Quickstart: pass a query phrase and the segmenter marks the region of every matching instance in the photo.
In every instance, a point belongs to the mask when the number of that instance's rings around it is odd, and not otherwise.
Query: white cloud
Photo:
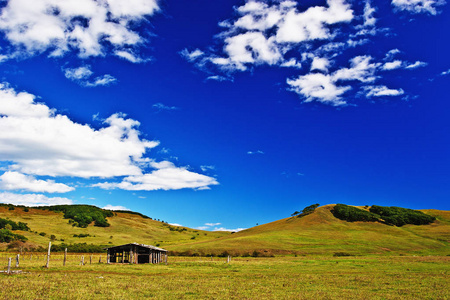
[[[248,229],[247,228],[243,228],[229,229],[222,227],[217,227],[212,231],[222,231],[237,232],[244,230]]]
[[[157,163],[153,162],[149,163],[155,170],[150,173],[126,177],[120,183],[112,182],[106,182],[94,184],[94,186],[107,189],[140,190],[144,190],[148,191],[157,190],[175,190],[187,188],[200,190],[209,189],[209,186],[219,184],[214,178],[189,171],[185,168],[181,167],[176,167],[173,163],[166,161]]]
[[[206,230],[210,227],[208,226],[199,226],[197,227],[195,228],[197,229],[202,230]]]
[[[316,70],[327,72],[330,63],[328,59],[326,58],[314,57],[311,66],[311,71]]]
[[[68,176],[86,178],[98,177],[103,178],[110,178],[126,176],[121,184],[103,184],[105,188],[122,188],[130,190],[178,189],[182,188],[207,189],[211,185],[219,184],[216,179],[189,171],[185,168],[177,167],[172,162],[164,161],[159,163],[146,156],[146,151],[159,145],[158,141],[150,141],[140,138],[139,122],[131,119],[127,119],[124,114],[115,114],[104,120],[105,126],[97,130],[89,126],[76,123],[64,115],[58,114],[43,104],[35,103],[35,96],[25,92],[18,93],[4,84],[0,86],[0,155],[0,161],[9,162],[8,171],[12,171],[35,176]],[[46,184],[48,190],[56,186],[63,187],[50,181],[44,181],[38,180],[33,177],[26,177],[29,185],[33,184],[42,188]],[[148,167],[153,168],[151,173],[144,172]]]
[[[427,64],[426,62],[417,61],[414,63],[410,64],[404,67],[407,69],[415,69],[420,67],[424,67],[428,65]]]
[[[215,170],[215,166],[209,165],[210,166],[206,165],[202,165],[201,167],[200,165],[201,170],[204,172],[212,170]]]
[[[9,0],[6,5],[1,11],[0,18],[0,30],[4,32],[6,38],[13,47],[19,52],[24,52],[28,55],[38,54],[50,50],[49,56],[62,56],[69,51],[76,51],[79,57],[104,56],[110,47],[114,55],[133,61],[128,49],[136,49],[146,41],[137,32],[132,30],[132,26],[144,20],[148,16],[153,15],[159,8],[156,0],[129,0],[125,2],[118,0],[106,0],[102,1],[90,0],[66,0],[62,1],[56,0]]]
[[[319,73],[312,73],[306,75],[300,76],[295,79],[288,79],[287,84],[292,88],[290,89],[296,92],[296,93],[305,97],[307,102],[317,100],[323,103],[330,104],[334,106],[338,106],[346,104],[347,102],[343,100],[341,96],[347,91],[351,89],[351,87],[347,86],[340,87],[336,85],[332,77],[332,76]]]
[[[386,62],[382,67],[383,70],[390,70],[397,69],[402,67],[403,62],[399,60],[396,60],[392,62]]]
[[[89,81],[85,83],[85,86],[90,87],[103,86],[107,86],[116,82],[117,80],[116,78],[108,74],[104,74],[106,75],[100,76],[95,78],[93,82],[89,82]]]
[[[161,103],[156,103],[152,105],[152,107],[158,110],[177,110],[178,108],[179,107],[172,106],[168,106]]]
[[[308,8],[305,12],[300,12],[294,7],[288,10],[278,24],[279,28],[276,34],[276,40],[280,43],[299,43],[305,41],[321,39],[327,39],[331,37],[331,33],[328,26],[331,25],[344,22],[350,22],[353,18],[353,12],[349,5],[342,0],[327,0],[328,7],[317,6]]]
[[[399,96],[404,94],[404,91],[401,89],[389,89],[388,87],[384,86],[367,86],[366,88],[365,86],[366,94],[369,97],[394,96]]]
[[[186,49],[185,49],[181,51],[180,54],[189,61],[192,62],[203,56],[205,53],[202,51],[198,49],[196,49],[190,52]]]
[[[185,227],[183,225],[176,223],[169,223],[169,225],[181,227]]]
[[[447,3],[443,0],[392,0],[392,4],[396,9],[401,10],[408,11],[408,12],[417,14],[420,13],[428,13],[432,15],[436,15],[438,13],[437,8]]]
[[[0,176],[0,188],[4,190],[24,190],[32,192],[62,193],[64,193],[75,190],[74,188],[64,184],[60,183],[56,183],[52,180],[37,180],[35,177],[15,172],[8,171]]]
[[[109,204],[105,206],[104,205],[103,209],[115,211],[120,210],[130,211],[131,210],[123,206],[114,206]]]
[[[340,69],[333,73],[332,78],[333,76],[333,81],[344,80],[357,80],[363,82],[371,82],[376,79],[375,75],[376,68],[380,65],[376,63],[372,64],[371,62],[372,58],[371,56],[356,56],[350,60],[351,68],[344,68]]]
[[[415,63],[409,63],[399,60],[393,60],[395,61],[387,62],[382,66],[382,70],[391,70],[403,68],[404,69],[415,69],[420,67],[424,67],[428,64],[427,63],[419,61],[413,62]]]
[[[205,223],[205,226],[210,226],[208,227],[215,226],[221,225],[221,223]]]
[[[66,198],[56,197],[47,197],[41,194],[18,194],[6,192],[2,192],[0,195],[0,201],[1,203],[17,205],[32,206],[45,206],[54,205],[73,204],[72,200]]]
[[[450,69],[446,70],[448,71],[444,71],[439,74],[442,76],[444,76],[450,74]]]
[[[289,90],[298,94],[304,102],[316,101],[335,106],[345,105],[355,100],[357,95],[365,95],[357,91],[365,86],[378,84],[384,74],[379,71],[389,71],[397,69],[413,69],[424,66],[425,62],[410,63],[393,57],[401,52],[397,49],[391,49],[382,60],[369,54],[354,56],[349,62],[349,66],[344,66],[345,60],[341,58],[347,50],[359,48],[363,45],[373,42],[373,38],[378,35],[386,36],[390,29],[377,27],[377,8],[372,1],[367,0],[362,3],[344,0],[327,0],[325,4],[302,8],[300,1],[286,0],[273,1],[253,0],[246,0],[243,5],[235,7],[235,14],[233,18],[219,23],[223,30],[217,37],[219,47],[209,47],[205,52],[197,48],[193,51],[183,50],[181,55],[208,74],[208,79],[231,78],[235,72],[252,70],[259,65],[298,68],[298,74],[286,80]],[[423,0],[436,4],[438,0]]]
[[[281,67],[291,67],[300,69],[302,67],[301,63],[296,60],[295,58],[292,58],[280,64]]]
[[[259,1],[250,0],[242,6],[235,9],[237,16],[235,21],[228,20],[219,24],[228,30],[219,35],[224,44],[221,55],[206,53],[198,49],[190,52],[186,49],[180,53],[189,61],[194,62],[201,68],[208,64],[212,64],[225,71],[245,71],[250,66],[263,64],[300,68],[301,64],[294,58],[285,59],[283,55],[298,44],[304,42],[329,39],[333,36],[333,25],[339,23],[349,23],[353,18],[353,11],[344,0],[327,0],[327,6],[319,6],[311,7],[304,11],[298,11],[296,1],[281,1],[272,5]]]
[[[90,79],[94,73],[91,70],[89,65],[83,66],[76,68],[69,68],[63,69],[65,77],[77,83],[82,86],[89,87],[103,86],[107,86],[117,81],[117,79],[112,76],[108,74],[102,75],[104,76],[99,76],[90,81]]]
[[[264,152],[260,150],[256,150],[258,151],[249,151],[246,153],[250,155],[259,154],[264,154]]]
[[[90,68],[90,66],[80,66],[82,67],[74,68],[69,68],[64,70],[64,73],[65,77],[69,79],[74,81],[79,80],[84,80],[90,77],[93,73]]]
[[[317,101],[335,106],[347,105],[348,103],[343,97],[346,92],[353,88],[349,85],[342,85],[343,82],[350,81],[357,81],[361,83],[367,97],[390,96],[397,96],[405,93],[402,89],[395,90],[389,89],[384,86],[375,86],[371,85],[379,77],[377,74],[378,70],[391,70],[401,68],[408,68],[409,65],[399,60],[382,64],[376,62],[372,64],[373,57],[367,56],[358,56],[351,59],[349,68],[341,68],[329,74],[315,73],[311,73],[292,79],[288,79],[287,83],[291,88],[291,90],[306,98],[305,102]],[[394,52],[390,51],[387,56],[391,56]],[[327,69],[322,70],[327,72]]]

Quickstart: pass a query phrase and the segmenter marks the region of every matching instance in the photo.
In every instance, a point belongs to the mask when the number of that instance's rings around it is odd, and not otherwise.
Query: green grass
[[[116,213],[116,216],[107,218],[111,226],[107,227],[97,227],[92,224],[85,228],[75,227],[68,223],[68,219],[63,219],[63,213],[30,208],[28,212],[24,212],[23,208],[16,208],[12,211],[5,207],[0,207],[0,218],[8,218],[17,222],[26,222],[30,228],[30,231],[14,231],[25,236],[28,240],[25,247],[40,246],[47,247],[51,235],[55,235],[56,239],[52,244],[64,243],[68,244],[75,243],[84,243],[100,245],[118,245],[133,242],[156,245],[157,244],[163,248],[175,244],[193,243],[191,237],[196,236],[195,241],[204,241],[228,235],[231,234],[228,232],[211,232],[192,229],[188,228],[184,231],[180,232],[176,231],[171,231],[168,224],[149,219],[143,218],[139,215],[127,213]],[[83,238],[73,237],[80,234],[89,236]],[[40,236],[41,231],[47,234],[44,236]],[[3,244],[4,250],[7,244]]]
[[[174,245],[171,249],[196,251],[200,253],[207,253],[213,249],[216,253],[227,251],[235,255],[240,255],[244,253],[251,253],[255,250],[259,251],[262,255],[283,254],[295,253],[301,255],[331,255],[335,252],[346,252],[356,255],[397,255],[404,254],[427,255],[450,255],[449,243],[450,239],[450,211],[427,210],[426,212],[437,217],[436,221],[429,225],[407,225],[400,227],[391,226],[377,222],[349,222],[337,219],[331,214],[332,204],[317,208],[312,214],[300,218],[294,217],[280,220],[248,229],[219,239],[199,242],[194,245]]]
[[[314,257],[233,258],[230,264],[225,263],[225,258],[212,258],[169,257],[169,265],[116,265],[98,264],[98,255],[94,255],[95,263],[89,265],[88,255],[84,255],[88,265],[79,266],[80,255],[71,255],[66,267],[62,267],[62,256],[54,255],[51,260],[50,269],[41,268],[45,260],[43,255],[30,259],[28,254],[23,256],[20,268],[27,273],[15,275],[0,275],[2,286],[0,298],[5,299],[128,299],[132,298],[171,299],[359,299],[448,299],[450,295],[448,287],[450,271],[449,265],[450,257],[379,256],[375,257],[330,257],[326,256]],[[6,252],[0,255],[1,267],[6,268]]]
[[[255,227],[233,234],[226,232],[210,232],[186,228],[182,231],[171,230],[168,224],[144,218],[136,214],[120,213],[107,219],[111,227],[96,227],[92,224],[85,228],[73,227],[63,218],[63,214],[44,210],[29,209],[29,212],[24,212],[22,207],[11,210],[5,207],[0,207],[0,217],[27,223],[32,231],[14,231],[28,238],[27,245],[47,246],[51,235],[56,235],[56,240],[52,244],[67,243],[83,243],[101,245],[118,245],[133,242],[155,245],[172,251],[203,255],[213,254],[218,255],[225,251],[235,256],[250,255],[255,251],[262,256],[295,254],[302,255],[321,255],[330,256],[337,252],[344,252],[355,255],[450,255],[450,211],[424,210],[427,214],[437,217],[436,221],[428,225],[405,225],[401,227],[391,226],[378,222],[348,222],[335,218],[331,212],[333,205],[327,205],[318,208],[312,213],[301,218],[291,217]],[[90,236],[81,238],[73,236],[81,234]],[[40,232],[45,232],[46,236],[40,236]],[[7,248],[4,243],[0,248]]]

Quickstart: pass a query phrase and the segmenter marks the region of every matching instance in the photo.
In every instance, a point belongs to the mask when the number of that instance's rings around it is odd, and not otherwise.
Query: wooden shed
[[[168,251],[164,249],[149,245],[134,243],[130,243],[128,244],[106,248],[107,252],[107,263],[126,263],[139,264],[150,263],[155,264],[163,262],[167,263],[167,257]]]

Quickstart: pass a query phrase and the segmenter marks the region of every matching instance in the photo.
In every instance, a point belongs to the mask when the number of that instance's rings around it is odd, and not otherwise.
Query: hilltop
[[[334,217],[331,211],[336,205],[326,205],[316,209],[311,213],[300,218],[296,216],[257,226],[216,240],[199,242],[189,245],[178,245],[171,248],[175,250],[205,253],[214,249],[216,253],[225,252],[232,254],[266,256],[280,254],[314,255],[333,254],[339,255],[386,254],[415,254],[446,255],[450,254],[449,244],[450,238],[450,211],[428,210],[421,210],[427,214],[436,217],[435,221],[428,225],[405,225],[400,227],[384,224],[380,222],[347,222]]]
[[[298,215],[247,229],[236,233],[224,232],[211,232],[170,225],[164,222],[153,220],[141,214],[132,212],[106,212],[106,224],[101,222],[95,226],[96,222],[93,220],[84,228],[70,219],[64,218],[65,213],[41,208],[32,208],[16,207],[12,210],[5,206],[0,206],[0,218],[6,218],[15,222],[26,223],[30,230],[14,230],[15,234],[23,235],[28,240],[21,246],[31,248],[45,247],[51,239],[55,245],[84,243],[105,246],[136,242],[151,244],[170,250],[175,254],[194,255],[240,255],[267,256],[285,254],[308,255],[348,255],[391,254],[446,255],[450,254],[449,248],[450,234],[450,212],[430,209],[421,211],[437,219],[427,225],[414,225],[392,226],[381,220],[369,222],[349,222],[336,218],[332,212],[335,205],[324,205],[304,215]],[[3,250],[7,247],[7,243],[2,243]],[[359,207],[362,211],[369,208]]]
[[[118,245],[133,242],[143,243],[167,247],[171,245],[196,241],[205,241],[222,237],[231,234],[228,232],[210,232],[178,226],[173,226],[164,222],[152,219],[139,213],[124,211],[108,211],[89,206],[83,206],[83,208],[93,208],[94,212],[105,211],[108,216],[104,219],[108,222],[95,226],[97,221],[92,221],[89,225],[79,224],[70,218],[64,218],[64,212],[52,211],[52,207],[29,208],[25,207],[13,207],[2,205],[0,209],[0,218],[6,218],[13,221],[26,223],[30,230],[26,231],[20,230],[13,232],[24,236],[28,239],[23,246],[30,249],[42,247],[47,247],[49,240],[53,245],[66,244],[78,244],[83,243],[104,246]],[[2,243],[2,249],[6,248],[8,244]],[[70,208],[75,206],[65,206]]]

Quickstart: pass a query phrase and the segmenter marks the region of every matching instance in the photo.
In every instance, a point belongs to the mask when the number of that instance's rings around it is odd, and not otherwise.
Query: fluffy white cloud
[[[412,63],[405,66],[406,69],[415,69],[420,67],[424,67],[427,66],[427,63],[421,61],[417,61],[414,63]]]
[[[74,188],[64,184],[60,183],[56,183],[52,180],[39,180],[32,176],[27,175],[15,172],[8,171],[0,176],[0,189],[7,190],[24,190],[34,192],[60,193],[64,193],[75,190]]]
[[[199,226],[197,227],[195,228],[197,229],[202,230],[206,230],[210,227],[208,226]]]
[[[222,224],[220,223],[205,223],[205,226],[211,226],[209,227],[213,226],[217,226]]]
[[[298,11],[296,1],[283,1],[270,5],[261,1],[249,1],[242,6],[235,9],[238,18],[234,21],[221,22],[222,27],[227,27],[227,31],[220,35],[224,42],[223,55],[216,55],[206,54],[198,49],[190,52],[185,49],[180,53],[189,61],[194,62],[203,67],[209,62],[223,70],[232,71],[238,70],[243,71],[247,70],[248,66],[265,64],[300,68],[301,64],[294,58],[285,59],[284,54],[298,44],[304,42],[329,39],[333,36],[332,24],[347,23],[353,19],[353,11],[344,0],[327,0],[327,6],[319,6],[311,7],[304,11]]]
[[[276,35],[277,42],[282,43],[298,43],[311,40],[323,39],[327,39],[331,37],[331,33],[329,27],[331,25],[344,22],[350,22],[353,18],[353,11],[350,7],[350,5],[341,0],[327,0],[328,7],[317,6],[308,8],[305,12],[298,12],[295,6],[290,7],[279,21],[277,22],[278,28]],[[279,11],[283,11],[282,6]]]
[[[329,60],[326,58],[314,57],[312,62],[311,65],[311,71],[316,70],[327,72],[330,64]]]
[[[103,209],[115,211],[120,210],[124,210],[129,211],[131,210],[123,206],[114,206],[109,204],[105,206],[104,205]]]
[[[389,89],[388,87],[384,86],[367,86],[366,88],[365,86],[366,94],[369,97],[394,96],[399,96],[404,94],[404,91],[401,89]]]
[[[363,82],[372,82],[376,79],[375,75],[376,68],[380,65],[376,63],[370,63],[373,57],[369,56],[358,56],[351,59],[350,62],[351,68],[342,68],[333,73],[332,77],[334,82],[341,80],[355,80]]]
[[[32,206],[43,206],[56,205],[69,204],[73,204],[72,200],[66,198],[56,197],[47,197],[41,194],[18,194],[6,192],[2,192],[0,195],[0,201],[1,203],[17,205]]]
[[[184,168],[177,167],[168,161],[158,163],[146,156],[146,151],[157,146],[160,142],[141,139],[138,128],[139,122],[125,117],[121,114],[115,114],[104,120],[105,126],[97,130],[87,125],[75,123],[66,116],[57,113],[43,104],[35,102],[35,96],[25,92],[18,93],[4,84],[0,86],[0,160],[9,162],[8,171],[37,176],[68,176],[86,178],[98,177],[105,178],[111,178],[119,176],[127,176],[122,183],[113,187],[131,190],[178,189],[185,188],[206,189],[211,185],[219,184],[214,178],[192,172]],[[26,186],[49,191],[53,188],[61,191],[64,187],[51,181],[44,181],[28,176],[20,189],[27,189]],[[11,173],[7,173],[4,177],[11,182]],[[154,168],[154,172],[147,173],[143,170],[150,168]],[[17,179],[18,173],[12,173]],[[113,186],[105,185],[105,189]],[[21,185],[16,182],[16,188]]]
[[[333,72],[328,72],[328,68],[322,68],[316,67],[311,69],[311,71],[319,69],[323,73],[311,73],[286,80],[291,90],[304,97],[306,102],[317,101],[335,106],[347,105],[348,101],[343,98],[344,94],[353,88],[349,85],[341,85],[344,83],[353,81],[360,82],[363,93],[366,97],[393,96],[399,96],[405,93],[402,89],[393,90],[381,85],[375,86],[372,84],[380,77],[379,72],[397,69],[412,69],[426,65],[424,62],[418,62],[411,64],[400,60],[396,60],[383,63],[376,62],[372,62],[374,59],[367,55],[363,56],[356,56],[350,60],[350,67],[337,69]],[[394,51],[391,50],[386,54],[386,58],[392,59],[395,54],[399,52],[398,50]],[[314,58],[313,62],[318,59]]]
[[[137,23],[154,14],[159,8],[156,0],[105,0],[101,1],[91,0],[9,0],[0,12],[0,30],[4,32],[7,40],[20,52],[25,52],[28,56],[50,50],[50,56],[61,56],[74,49],[80,57],[101,56],[105,55],[107,47],[112,48],[113,54],[131,61],[136,60],[133,50],[143,43],[144,39],[137,32],[132,30],[131,23]]]
[[[407,11],[413,13],[428,13],[432,15],[436,15],[438,13],[437,8],[440,6],[444,5],[446,2],[443,0],[392,0],[392,4],[396,9],[401,10]]]
[[[348,86],[341,87],[337,86],[333,80],[332,76],[319,73],[312,73],[293,79],[288,79],[287,83],[291,88],[294,91],[300,95],[302,95],[306,98],[306,102],[317,100],[321,102],[335,106],[343,105],[347,103],[341,99],[341,96],[347,91],[352,88]]]
[[[18,93],[4,85],[0,85],[0,112],[3,116],[0,120],[0,159],[15,162],[11,167],[17,171],[27,174],[55,176],[96,177],[107,177],[129,175],[140,175],[141,171],[137,163],[141,161],[146,150],[157,146],[159,142],[142,140],[138,137],[140,133],[136,128],[140,123],[131,119],[126,119],[123,115],[117,114],[111,116],[104,121],[106,127],[96,130],[87,125],[78,124],[63,115],[57,114],[46,106],[34,102],[34,96],[24,92]]]
[[[185,188],[198,189],[200,190],[209,189],[209,186],[218,184],[217,180],[211,177],[192,172],[182,167],[176,167],[173,163],[166,161],[157,163],[152,161],[150,164],[155,170],[150,173],[133,176],[128,176],[118,183],[110,182],[97,183],[94,186],[106,189],[139,190],[144,190],[148,191],[157,190],[176,190]]]
[[[376,8],[370,0],[363,2],[340,0],[327,0],[325,4],[300,9],[305,4],[292,0],[267,1],[259,0],[246,0],[243,5],[235,8],[235,16],[231,19],[218,23],[224,29],[216,38],[221,48],[210,47],[207,51],[196,49],[192,51],[184,50],[180,53],[187,60],[208,73],[219,73],[224,75],[209,75],[208,79],[231,79],[234,72],[246,71],[260,65],[297,68],[299,74],[286,80],[289,90],[298,94],[304,102],[316,101],[335,106],[345,105],[364,93],[358,92],[366,86],[381,85],[377,82],[386,75],[380,71],[389,71],[397,69],[413,69],[425,66],[424,62],[409,63],[393,57],[401,52],[397,49],[390,50],[382,60],[369,54],[354,56],[349,62],[349,66],[344,65],[347,60],[343,54],[350,49],[357,53],[355,49],[370,42],[373,37],[381,34],[385,36],[389,29],[377,27]],[[430,1],[437,5],[439,0],[408,0],[415,3]],[[377,93],[365,96],[370,97],[385,91]],[[407,0],[396,0],[400,3]]]
[[[112,76],[108,74],[101,76],[95,77],[92,81],[91,78],[93,74],[89,66],[82,66],[77,68],[71,68],[63,69],[65,77],[75,82],[76,82],[82,86],[89,87],[103,86],[107,86],[117,81],[117,79]]]
[[[228,229],[224,227],[217,227],[219,228],[215,227],[213,231],[222,231],[237,232],[244,230],[248,229],[246,228],[240,228],[232,229]]]
[[[71,80],[83,80],[89,78],[93,73],[90,68],[90,66],[80,66],[82,67],[74,68],[69,68],[64,70],[64,73],[65,77]]]
[[[385,63],[382,67],[383,70],[391,70],[401,68],[402,64],[402,61],[398,60],[394,60],[396,61],[390,62]]]

